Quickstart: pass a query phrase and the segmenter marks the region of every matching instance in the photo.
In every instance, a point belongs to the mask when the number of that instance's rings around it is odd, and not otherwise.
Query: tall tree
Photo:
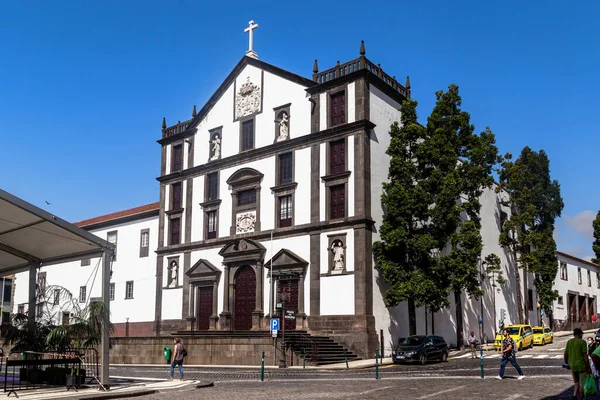
[[[435,193],[433,215],[438,249],[447,249],[441,255],[440,260],[450,280],[450,289],[454,296],[457,332],[457,345],[462,348],[464,340],[462,293],[478,298],[481,294],[479,268],[482,247],[480,210],[481,206],[479,199],[484,189],[493,186],[492,170],[498,159],[498,150],[495,144],[495,137],[489,128],[477,136],[474,132],[474,126],[470,124],[470,115],[461,109],[462,100],[457,85],[450,85],[447,92],[440,91],[436,93],[437,102],[427,122],[427,140],[423,145],[427,152],[425,173],[430,185],[430,192]]]
[[[597,215],[594,221],[593,222],[593,234],[594,240],[592,247],[596,257],[591,261],[597,264],[600,264],[600,211],[598,211]]]
[[[523,293],[527,294],[527,273],[533,273],[535,277],[534,281],[541,309],[546,310],[552,322],[551,310],[553,302],[559,294],[551,288],[558,269],[558,262],[556,254],[556,244],[553,237],[555,219],[560,216],[564,205],[560,192],[560,184],[551,178],[549,160],[543,149],[537,152],[525,146],[517,160],[513,161],[511,155],[507,154],[499,172],[500,184],[497,190],[503,190],[508,193],[508,201],[503,201],[504,205],[510,206],[511,214],[508,220],[504,223],[499,242],[513,253],[517,288],[517,298],[519,323],[528,322],[527,316],[523,317],[519,268],[523,269],[524,274]]]
[[[498,285],[503,285],[507,283],[507,280],[504,278],[500,259],[494,252],[484,258],[483,264],[485,268],[485,274],[487,278],[491,280],[493,309],[494,329],[495,335],[498,331],[497,329],[496,304],[496,292],[500,292],[500,289],[496,289]]]
[[[380,229],[381,241],[374,243],[373,250],[375,261],[375,267],[389,286],[385,293],[384,300],[387,307],[393,307],[404,301],[408,301],[409,311],[409,334],[416,334],[415,306],[425,306],[434,311],[447,306],[446,283],[436,250],[438,246],[433,233],[434,228],[431,213],[434,198],[429,190],[430,183],[425,180],[423,173],[423,148],[426,138],[427,131],[417,120],[417,101],[408,100],[403,103],[403,125],[393,124],[390,131],[390,143],[387,153],[391,158],[388,177],[389,181],[382,184],[383,193],[381,198],[385,211]]]

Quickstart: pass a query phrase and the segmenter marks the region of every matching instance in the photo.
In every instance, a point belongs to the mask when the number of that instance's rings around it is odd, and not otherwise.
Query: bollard
[[[379,378],[379,366],[378,362],[379,354],[379,350],[377,347],[376,352],[376,380],[380,379]]]
[[[483,380],[484,376],[484,359],[483,352],[483,348],[480,344],[480,376]]]
[[[264,381],[264,351],[262,352],[261,369],[261,382]]]
[[[349,367],[348,363],[347,352],[345,348],[344,347],[344,354],[346,366],[347,370]]]
[[[303,349],[303,369],[305,369],[306,354],[306,350],[304,347]]]

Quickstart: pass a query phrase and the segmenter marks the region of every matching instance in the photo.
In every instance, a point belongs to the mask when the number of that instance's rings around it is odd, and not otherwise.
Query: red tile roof
[[[125,210],[93,218],[73,223],[79,227],[83,227],[88,226],[119,219],[135,215],[159,210],[160,204],[159,202],[149,204]]]

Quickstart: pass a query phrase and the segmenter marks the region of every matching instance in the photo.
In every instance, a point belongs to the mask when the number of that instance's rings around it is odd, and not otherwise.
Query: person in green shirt
[[[583,395],[582,384],[585,379],[591,372],[587,350],[587,345],[586,341],[582,339],[583,331],[579,328],[575,328],[573,332],[574,338],[569,340],[567,343],[564,354],[564,360],[565,364],[568,364],[572,373],[574,384],[574,391],[573,398],[580,400],[583,400]]]

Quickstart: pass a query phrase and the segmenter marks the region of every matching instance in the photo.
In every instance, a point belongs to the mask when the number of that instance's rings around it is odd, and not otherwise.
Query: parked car
[[[544,345],[553,342],[553,333],[550,328],[541,326],[536,326],[538,327],[533,327],[533,343],[536,345]]]
[[[519,352],[525,348],[533,347],[533,333],[531,325],[510,325],[503,328],[508,330],[509,336],[513,339]],[[495,339],[494,346],[498,351],[501,347],[501,344],[503,339],[504,339],[502,331],[499,331]]]
[[[418,362],[423,365],[428,361],[435,360],[446,362],[448,358],[448,346],[442,337],[430,335],[431,336],[416,335],[407,337],[401,342],[399,344],[393,353],[392,358],[394,363],[414,362]]]

